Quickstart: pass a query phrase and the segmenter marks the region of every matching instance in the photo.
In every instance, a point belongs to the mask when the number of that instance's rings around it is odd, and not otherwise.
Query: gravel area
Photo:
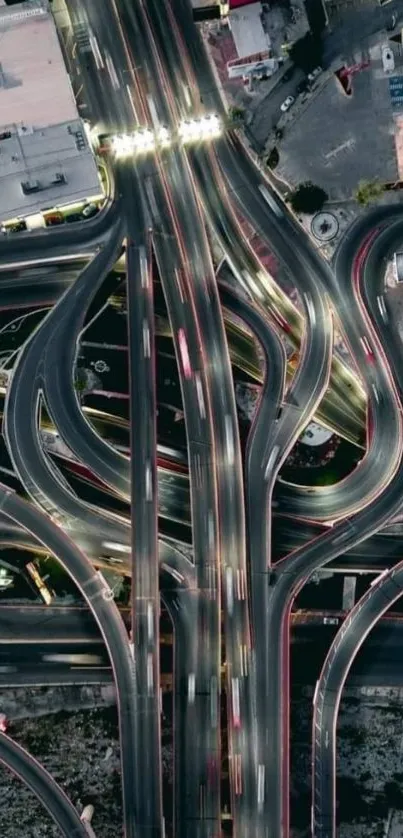
[[[18,689],[3,689],[1,693],[0,711],[6,714],[8,721],[7,733],[39,760],[64,790],[80,813],[85,805],[92,804],[95,809],[92,824],[97,838],[119,838],[122,834],[122,814],[120,752],[114,686],[100,686]],[[35,796],[5,768],[0,766],[0,814],[1,834],[10,838],[59,838],[60,832]],[[162,760],[165,795],[172,798],[172,772],[173,768],[171,715],[168,702],[164,704],[162,750]],[[171,838],[171,813],[167,812],[167,838]]]
[[[116,711],[114,707],[85,710],[70,714],[63,711],[40,719],[34,718],[11,722],[8,733],[38,759],[62,787],[80,812],[87,803],[92,803],[95,808],[93,827],[98,838],[114,838],[121,833],[122,813],[121,804],[120,762]],[[34,795],[2,766],[0,772],[1,802],[1,832],[9,838],[59,838],[60,833]]]
[[[359,689],[348,688],[344,691],[339,713],[337,731],[337,766],[338,838],[399,838],[403,806],[403,690],[399,688],[367,687]],[[310,789],[311,773],[311,753],[310,748],[312,693],[307,687],[293,697],[291,711],[292,717],[291,794],[291,821],[294,828],[294,836],[303,835],[309,824],[311,799]]]

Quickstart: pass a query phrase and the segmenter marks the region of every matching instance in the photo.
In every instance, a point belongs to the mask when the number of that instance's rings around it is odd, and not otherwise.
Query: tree
[[[278,151],[276,147],[274,147],[271,151],[267,159],[267,166],[273,170],[274,169],[275,169],[279,162],[279,155]]]
[[[230,121],[236,123],[240,123],[244,121],[245,113],[244,108],[237,106],[231,106],[229,109],[229,117]]]
[[[289,50],[289,55],[294,64],[301,69],[307,74],[322,63],[323,48],[320,36],[314,36],[309,30],[305,35],[294,43]]]
[[[86,389],[86,377],[85,370],[79,369],[76,372],[74,380],[74,387],[76,391],[79,395],[80,398]]]
[[[400,810],[400,812],[403,808],[403,796],[398,783],[393,781],[385,782],[384,789],[384,794],[387,801],[388,807]]]
[[[301,184],[291,194],[289,199],[294,212],[301,213],[313,214],[321,210],[328,197],[327,193],[321,187],[317,186],[311,182],[308,181]]]
[[[368,204],[377,200],[382,195],[385,190],[384,185],[375,180],[373,181],[361,180],[353,194],[356,201],[363,206],[367,206]]]

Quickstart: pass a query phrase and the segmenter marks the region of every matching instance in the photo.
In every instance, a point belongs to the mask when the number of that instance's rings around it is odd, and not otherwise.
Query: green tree
[[[403,808],[403,796],[399,784],[393,781],[385,783],[384,789],[384,793],[389,807],[391,808],[398,809],[400,812]]]
[[[74,380],[74,385],[76,392],[80,395],[85,391],[86,387],[86,376],[84,370],[78,369],[76,372]]]
[[[310,72],[322,63],[323,48],[320,36],[312,34],[309,30],[302,38],[293,43],[289,51],[289,55],[294,64],[308,74]]]
[[[309,181],[302,183],[291,194],[289,199],[294,212],[301,213],[313,214],[321,210],[328,196],[325,190]]]
[[[356,201],[362,206],[366,206],[370,203],[375,201],[382,195],[385,190],[384,185],[377,181],[360,180],[356,189],[353,194]]]
[[[274,169],[275,169],[279,162],[279,153],[276,147],[274,147],[271,151],[267,159],[267,166],[273,170]]]
[[[244,121],[245,113],[244,108],[237,106],[231,106],[228,113],[230,121],[234,123],[241,123]]]

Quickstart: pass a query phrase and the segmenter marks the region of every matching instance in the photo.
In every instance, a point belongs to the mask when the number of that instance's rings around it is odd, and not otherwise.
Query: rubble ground
[[[120,762],[117,715],[115,707],[104,707],[70,713],[62,711],[52,715],[13,721],[10,725],[8,733],[39,760],[61,786],[80,812],[84,805],[94,804],[93,828],[98,838],[114,838],[120,832],[122,820]],[[60,832],[37,799],[18,779],[2,766],[0,772],[1,802],[1,832],[9,838],[60,838]]]
[[[88,803],[94,806],[92,825],[97,838],[116,838],[122,830],[121,772],[118,721],[114,685],[97,685],[52,687],[2,688],[0,711],[6,714],[8,722],[7,733],[37,759],[60,785],[80,813]],[[17,778],[0,765],[0,781],[1,835],[10,838],[61,838],[61,833],[34,794]],[[172,751],[172,723],[168,705],[164,704],[162,752],[163,782],[170,796],[172,791],[173,756]],[[167,836],[171,835],[169,817],[167,823]]]
[[[403,807],[403,718],[402,707],[403,691],[399,688],[363,687],[345,689],[340,706],[337,729],[337,800],[338,838],[380,838],[386,834],[400,835]],[[292,705],[292,787],[291,820],[296,829],[308,826],[310,805],[311,759],[310,745],[312,694],[306,687]]]

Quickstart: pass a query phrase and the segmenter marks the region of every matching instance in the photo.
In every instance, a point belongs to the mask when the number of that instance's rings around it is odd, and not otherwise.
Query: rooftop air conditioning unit
[[[41,187],[40,182],[37,180],[28,180],[24,182],[21,182],[21,187],[24,194],[27,195],[36,192],[40,191]]]

